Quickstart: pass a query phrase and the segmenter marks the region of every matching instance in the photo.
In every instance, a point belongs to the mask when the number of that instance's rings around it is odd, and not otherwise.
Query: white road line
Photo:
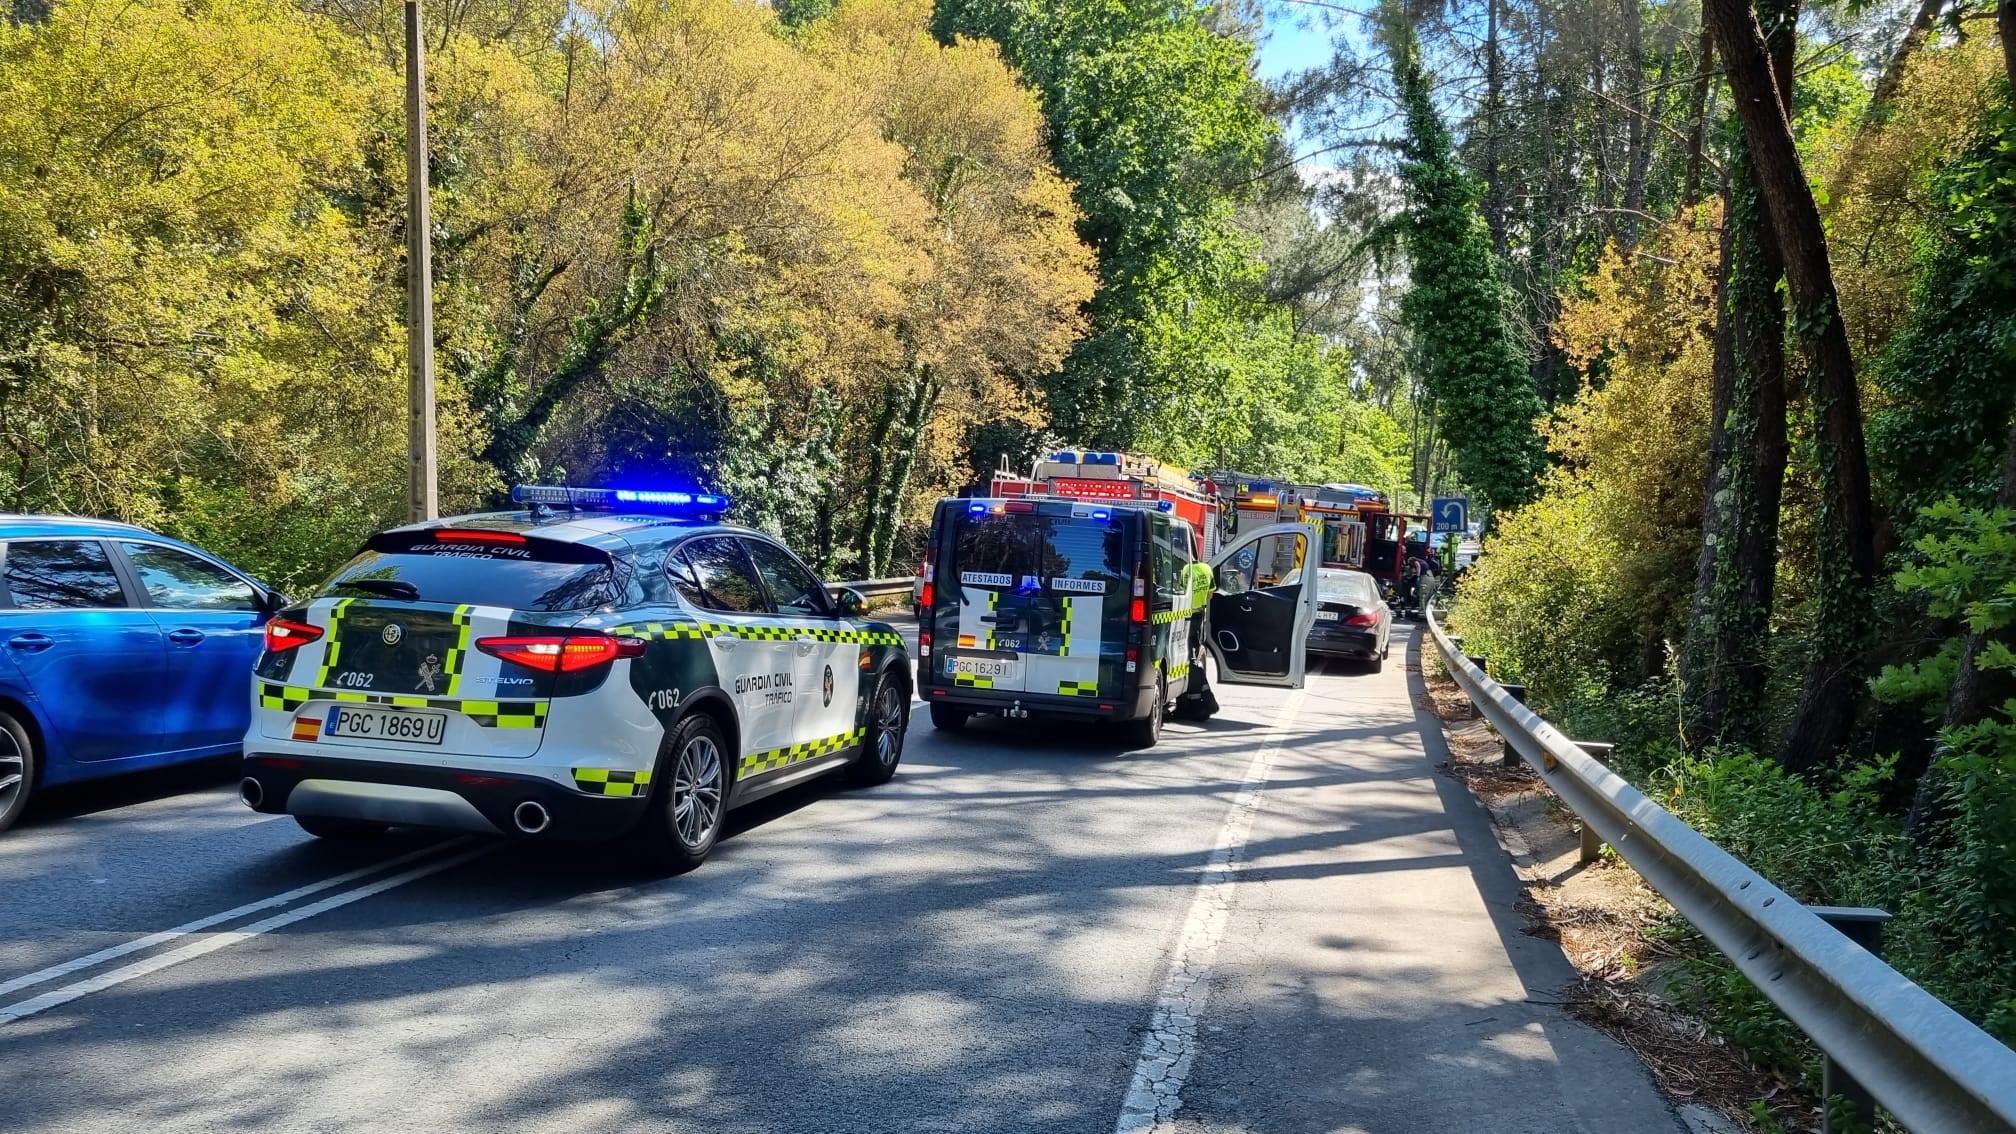
[[[89,995],[193,959],[465,863],[495,850],[498,844],[480,846],[456,855],[431,861],[398,874],[328,896],[314,903],[268,917],[238,930],[225,931],[41,995],[0,1008],[0,1025],[8,1024]]]
[[[327,890],[453,847],[469,840],[459,839],[417,850],[270,897],[147,935],[53,966],[0,982],[0,996],[92,967],[114,959],[163,944],[174,939],[264,910],[288,904],[312,894]]]
[[[1289,697],[1252,760],[1202,875],[1169,965],[1116,1127],[1116,1134],[1164,1134],[1174,1130],[1174,1119],[1181,1106],[1181,1093],[1196,1056],[1199,1022],[1208,996],[1211,971],[1233,907],[1234,888],[1252,826],[1262,801],[1262,792],[1283,739],[1300,708],[1306,692],[1298,688]]]

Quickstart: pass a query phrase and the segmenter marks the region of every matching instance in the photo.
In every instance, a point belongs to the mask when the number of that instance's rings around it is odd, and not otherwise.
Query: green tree
[[[1423,382],[1434,400],[1439,427],[1454,449],[1461,478],[1481,493],[1493,510],[1510,509],[1532,498],[1543,456],[1535,423],[1542,410],[1522,345],[1507,317],[1510,307],[1502,267],[1492,251],[1490,230],[1480,209],[1481,187],[1456,158],[1448,129],[1433,102],[1433,84],[1423,67],[1418,39],[1404,8],[1395,1],[1381,7],[1380,35],[1393,65],[1395,88],[1408,124],[1399,172],[1407,190],[1407,208],[1398,226],[1408,257],[1409,287],[1401,306],[1420,353]]]

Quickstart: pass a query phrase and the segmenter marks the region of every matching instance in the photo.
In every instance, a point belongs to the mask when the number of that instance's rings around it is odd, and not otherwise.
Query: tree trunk
[[[1769,621],[1773,605],[1780,503],[1788,453],[1784,357],[1784,310],[1777,289],[1781,269],[1740,139],[1733,157],[1722,242],[1723,285],[1715,342],[1713,413],[1703,541],[1682,678],[1694,719],[1686,723],[1686,739],[1693,748],[1725,742],[1755,747],[1763,740],[1769,653]]]
[[[2012,92],[2016,92],[2016,0],[2000,0],[1996,13],[1997,27],[2005,62],[2005,68]]]
[[[1638,215],[1644,205],[1644,184],[1650,153],[1650,134],[1647,124],[1642,16],[1639,0],[1620,0],[1625,31],[1625,58],[1623,64],[1624,101],[1631,111],[1627,113],[1624,186],[1622,197],[1621,233],[1625,247],[1635,245],[1640,226]],[[1661,81],[1666,77],[1662,68]]]
[[[1733,142],[1721,246],[1721,281],[1715,343],[1711,433],[1701,555],[1683,664],[1683,685],[1694,720],[1687,722],[1686,739],[1695,748],[1724,742],[1756,748],[1763,739],[1769,654],[1769,621],[1773,606],[1780,504],[1788,453],[1784,354],[1785,310],[1777,287],[1783,272],[1777,245],[1751,172],[1747,140],[1739,133]],[[1790,90],[1797,16],[1780,17],[1780,5],[1764,9],[1771,15],[1773,78],[1780,91]]]
[[[1500,0],[1486,0],[1487,7],[1485,125],[1485,185],[1484,208],[1494,250],[1502,263],[1507,259],[1508,249],[1506,203],[1500,156],[1501,109],[1503,103],[1503,70],[1499,39],[1498,9]]]
[[[1875,564],[1873,511],[1854,362],[1841,316],[1819,210],[1801,166],[1764,35],[1748,0],[1707,0],[1704,7],[1726,62],[1729,81],[1750,150],[1750,164],[1781,254],[1791,306],[1793,332],[1807,360],[1807,387],[1815,418],[1814,436],[1822,490],[1813,650],[1796,721],[1779,756],[1788,769],[1801,772],[1816,766],[1844,746],[1863,692],[1860,672]]]
[[[1714,49],[1711,29],[1704,23],[1701,32],[1698,51],[1699,71],[1692,94],[1690,109],[1691,126],[1688,137],[1688,157],[1681,199],[1682,207],[1694,204],[1700,199],[1701,173],[1704,162],[1705,124],[1712,79]]]

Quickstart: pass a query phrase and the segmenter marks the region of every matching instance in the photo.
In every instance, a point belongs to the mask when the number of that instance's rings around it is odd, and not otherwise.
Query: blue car
[[[0,832],[13,824],[36,789],[223,755],[237,751],[250,719],[250,672],[263,647],[265,623],[287,601],[219,559],[136,526],[108,521],[0,514]]]

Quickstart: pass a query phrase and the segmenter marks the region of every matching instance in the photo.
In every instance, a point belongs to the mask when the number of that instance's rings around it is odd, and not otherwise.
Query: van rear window
[[[504,607],[523,611],[550,612],[588,609],[615,601],[620,591],[618,576],[621,566],[605,551],[579,544],[508,533],[384,532],[368,541],[365,548],[332,576],[320,593],[352,597],[375,597]]]
[[[1052,589],[1070,589],[1053,587],[1051,580],[1094,581],[1104,583],[1099,593],[1120,593],[1132,577],[1126,526],[1117,522],[1025,513],[989,514],[982,516],[955,514],[953,565],[963,583],[973,576],[997,577],[984,585],[1018,587],[1033,576]]]

